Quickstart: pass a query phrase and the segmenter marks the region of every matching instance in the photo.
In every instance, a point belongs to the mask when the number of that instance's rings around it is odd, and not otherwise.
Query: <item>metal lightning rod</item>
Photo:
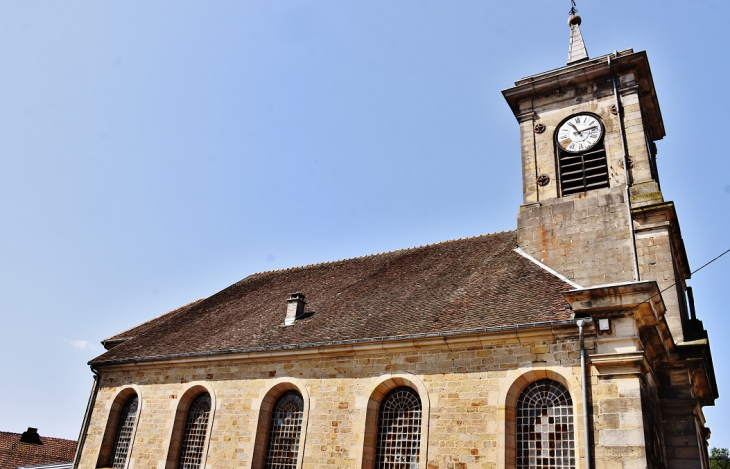
[[[571,8],[569,12],[569,13],[571,16],[575,16],[577,14],[578,10],[576,7],[576,5],[575,0],[571,0]]]

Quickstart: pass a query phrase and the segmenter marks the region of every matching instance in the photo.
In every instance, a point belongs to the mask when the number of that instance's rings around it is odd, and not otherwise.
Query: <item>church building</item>
[[[515,230],[356,258],[254,274],[205,299],[184,306],[103,341],[107,352],[89,362],[96,379],[84,420],[75,466],[84,469],[313,468],[502,469],[709,468],[704,406],[713,405],[718,395],[707,334],[695,313],[691,291],[685,284],[691,273],[674,204],[662,198],[655,143],[666,135],[647,55],[630,49],[589,59],[580,32],[581,18],[572,12],[568,65],[521,79],[503,93],[520,127],[523,195]]]

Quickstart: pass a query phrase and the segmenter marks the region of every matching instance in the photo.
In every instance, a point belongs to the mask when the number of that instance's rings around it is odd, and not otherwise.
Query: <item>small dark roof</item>
[[[77,441],[64,439],[40,436],[40,443],[29,443],[21,442],[22,433],[0,432],[0,469],[14,469],[20,466],[36,465],[41,464],[73,461],[77,445]]]
[[[571,314],[561,293],[574,287],[515,252],[517,234],[512,231],[481,236],[357,258],[277,271],[254,274],[210,297],[163,316],[156,322],[90,362],[93,366],[123,361],[153,360],[164,357],[195,355],[327,343],[352,340],[455,331],[566,320]],[[306,297],[305,316],[290,326],[283,326],[287,308],[287,299],[292,292],[302,292]]]

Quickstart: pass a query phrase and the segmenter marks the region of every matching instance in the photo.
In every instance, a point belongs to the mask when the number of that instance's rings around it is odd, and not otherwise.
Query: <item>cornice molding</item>
[[[636,85],[646,118],[645,127],[651,140],[660,140],[666,135],[660,109],[646,52],[642,51],[638,52],[629,49],[613,54],[609,54],[586,61],[520,79],[515,82],[515,86],[502,91],[503,95],[516,116],[524,111],[520,111],[520,102],[529,99],[551,94],[560,93],[566,89],[599,81],[610,77],[612,68],[619,77],[628,79],[619,83],[619,90],[624,93]],[[611,67],[609,67],[609,57],[611,57]]]
[[[431,334],[418,337],[399,337],[376,339],[364,342],[321,344],[313,344],[307,347],[284,347],[261,350],[238,350],[202,353],[197,355],[158,357],[153,357],[115,362],[98,362],[92,365],[97,369],[110,370],[187,364],[193,366],[201,364],[240,362],[251,362],[299,359],[318,359],[326,357],[369,355],[374,353],[403,352],[431,350],[449,350],[455,347],[488,346],[499,344],[517,344],[527,341],[551,341],[578,336],[578,330],[573,319],[543,323],[527,324],[510,328],[502,327],[438,334]]]

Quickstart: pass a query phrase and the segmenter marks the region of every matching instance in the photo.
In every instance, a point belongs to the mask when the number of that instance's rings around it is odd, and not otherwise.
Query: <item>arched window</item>
[[[548,379],[541,379],[530,384],[523,390],[518,400],[516,412],[516,468],[521,469],[575,469],[574,433],[572,400],[567,390],[561,383]]]
[[[378,417],[375,467],[379,469],[402,468],[419,468],[419,454],[422,417],[422,405],[418,393],[409,387],[402,386],[391,390],[381,401]]]
[[[268,469],[296,469],[302,428],[304,404],[301,394],[293,389],[284,393],[278,398],[272,410],[268,434],[268,440],[264,467]]]
[[[141,403],[139,395],[139,389],[131,386],[122,389],[115,397],[110,408],[96,464],[97,468],[105,468],[124,469],[127,465],[134,440],[134,436],[139,415]]]
[[[594,114],[585,112],[570,116],[560,123],[555,133],[555,147],[557,152],[558,174],[560,185],[561,195],[565,196],[600,188],[609,187],[609,172],[603,135],[604,131],[604,126],[600,117]]]
[[[201,465],[205,444],[206,436],[211,408],[211,398],[209,393],[205,392],[198,395],[191,403],[188,409],[180,450],[178,465],[178,469],[198,469]]]
[[[117,469],[124,469],[133,434],[138,405],[138,396],[135,394],[128,398],[124,404],[120,413],[113,446],[112,453],[110,459],[110,467]]]

